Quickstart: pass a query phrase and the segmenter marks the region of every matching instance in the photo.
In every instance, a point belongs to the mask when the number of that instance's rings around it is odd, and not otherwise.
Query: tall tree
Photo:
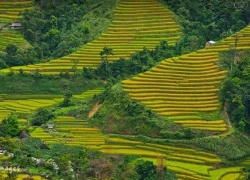
[[[106,47],[108,46],[104,47],[102,51],[100,52],[102,63],[106,64],[105,65],[106,75],[108,71],[108,56],[110,55],[114,55],[113,50],[111,47]]]
[[[13,137],[18,135],[20,131],[18,121],[16,115],[12,114],[10,115],[4,119],[3,120],[1,125],[0,128],[1,133],[0,134],[3,136],[9,136]]]

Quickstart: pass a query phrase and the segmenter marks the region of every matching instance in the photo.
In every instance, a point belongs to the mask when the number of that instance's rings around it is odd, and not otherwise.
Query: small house
[[[206,47],[213,46],[216,42],[211,40],[207,42],[206,43]]]
[[[13,22],[13,24],[12,22],[10,26],[9,24],[9,28],[12,29],[21,29],[22,28],[22,24],[19,22]]]
[[[53,124],[47,124],[47,128],[50,129],[54,129],[55,125]]]

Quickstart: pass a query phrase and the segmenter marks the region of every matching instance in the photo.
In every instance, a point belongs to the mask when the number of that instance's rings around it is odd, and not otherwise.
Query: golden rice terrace
[[[219,70],[217,63],[219,53],[234,47],[235,39],[233,36],[219,42],[215,45],[183,56],[166,59],[152,69],[129,80],[123,80],[123,89],[128,93],[132,99],[137,100],[146,105],[147,107],[171,120],[184,125],[193,129],[213,131],[226,131],[226,125],[222,119],[215,119],[208,121],[201,116],[201,113],[215,111],[219,109],[218,94],[218,86],[223,78],[225,77],[225,71]],[[249,26],[237,33],[239,37],[237,49],[249,49],[250,41],[250,26]]]

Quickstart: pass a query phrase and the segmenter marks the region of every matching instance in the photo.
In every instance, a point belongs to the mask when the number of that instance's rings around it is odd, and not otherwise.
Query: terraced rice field
[[[21,16],[22,15],[18,14],[26,9],[31,9],[33,5],[33,4],[32,0],[11,0],[13,1],[5,0],[1,0],[0,3],[0,22],[8,23],[11,22],[15,21],[21,18]]]
[[[82,146],[98,150],[107,154],[114,154],[137,155],[142,158],[156,163],[159,158],[163,159],[165,165],[177,174],[178,179],[183,179],[187,180],[200,179],[209,180],[218,179],[222,177],[227,177],[226,174],[233,173],[234,176],[239,173],[242,167],[234,167],[218,169],[213,170],[215,165],[221,162],[220,158],[213,154],[190,148],[180,147],[172,145],[162,145],[151,143],[145,143],[141,141],[131,140],[105,135],[99,132],[99,129],[89,127],[87,121],[83,120],[78,120],[73,117],[65,116],[59,116],[54,121],[56,131],[47,132],[40,128],[38,128],[31,134],[33,137],[40,138],[49,144],[60,143],[71,146]]]
[[[56,98],[52,99],[34,99],[16,100],[6,100],[0,101],[0,122],[7,116],[12,112],[19,113],[31,113],[31,112],[43,107],[51,106],[58,103],[62,101],[62,98]],[[19,120],[20,122],[25,123],[24,120]]]
[[[27,174],[19,174],[16,179],[17,180],[24,180],[22,179],[30,177],[33,178],[35,180],[45,180],[45,179],[38,175],[31,176]]]
[[[29,47],[30,47],[30,45],[21,35],[19,31],[7,29],[4,29],[0,31],[0,51],[5,52],[5,49],[8,44],[13,43],[11,44],[15,44],[19,47],[23,49],[25,49]]]
[[[96,88],[98,89],[88,90],[86,91],[81,94],[75,95],[73,95],[74,98],[79,99],[84,99],[89,98],[102,92],[104,90],[101,88]]]
[[[158,65],[154,67],[150,70],[128,80],[124,80],[122,83],[124,91],[128,93],[132,99],[139,101],[144,104],[149,108],[170,120],[174,120],[175,122],[194,129],[223,132],[221,131],[226,131],[226,125],[222,119],[216,119],[208,121],[201,117],[200,113],[217,111],[219,107],[218,96],[218,85],[225,76],[226,71],[219,70],[217,63],[219,53],[223,51],[228,50],[234,46],[235,38],[232,36],[218,42],[214,45],[190,54],[185,55],[164,60]],[[237,49],[250,49],[250,26],[249,26],[237,33],[239,37]]]
[[[220,179],[223,180],[236,180],[240,175],[240,173],[243,167],[231,167],[227,168],[223,168],[215,170],[210,171],[210,172],[212,179],[212,180],[216,180]]]
[[[154,49],[159,44],[161,40],[167,40],[170,45],[174,45],[181,35],[181,31],[179,26],[174,19],[174,17],[171,12],[156,0],[120,0],[118,7],[114,11],[114,18],[112,23],[106,33],[102,34],[98,39],[91,42],[70,55],[52,61],[48,63],[34,65],[30,65],[25,67],[15,67],[11,68],[15,71],[17,71],[21,68],[26,72],[29,72],[38,69],[44,74],[58,74],[62,71],[71,70],[74,65],[79,69],[83,67],[96,67],[101,64],[101,58],[99,54],[106,45],[113,49],[114,55],[107,58],[111,62],[117,60],[121,57],[128,58],[131,54],[141,50],[145,46],[150,49]],[[7,72],[10,70],[6,70],[2,72]]]

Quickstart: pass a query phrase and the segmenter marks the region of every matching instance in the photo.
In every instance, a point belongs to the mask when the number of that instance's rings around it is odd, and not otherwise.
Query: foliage
[[[40,125],[44,124],[53,118],[54,118],[54,116],[48,109],[44,108],[39,108],[35,113],[32,118],[31,123],[32,125],[37,126],[42,126]]]
[[[117,84],[111,88],[107,86],[105,91],[95,97],[88,103],[89,109],[88,113],[93,106],[97,103],[102,104],[102,105],[93,117],[89,119],[90,124],[94,126],[98,126],[103,132],[108,133],[118,134],[141,135],[152,137],[162,137],[171,139],[190,138],[195,136],[192,131],[189,131],[188,129],[176,124],[171,121],[164,118],[158,115],[139,103],[130,99],[127,94],[122,91],[120,84]],[[84,114],[84,110],[77,113]],[[84,117],[85,119],[87,116],[86,112]],[[107,82],[108,85],[111,82]],[[86,105],[83,106],[86,107]]]
[[[17,136],[20,132],[19,126],[17,118],[18,117],[14,114],[12,114],[3,119],[1,124],[0,125],[0,136],[5,136],[3,137],[9,136],[13,137]]]
[[[49,174],[52,179],[74,179],[78,180],[85,179],[87,180],[99,178],[104,179],[121,179],[125,180],[124,176],[125,177],[137,177],[137,174],[133,168],[131,170],[131,162],[135,159],[128,156],[121,156],[115,155],[109,156],[102,153],[98,151],[87,149],[82,147],[80,148],[71,146],[67,146],[60,144],[50,145],[48,149],[41,149],[39,148],[43,142],[37,139],[29,138],[21,141],[15,142],[18,147],[15,151],[11,151],[16,155],[11,159],[9,159],[8,164],[17,165],[22,168],[35,169],[36,173],[43,174],[41,173]],[[37,163],[32,160],[32,158],[40,159],[40,163]],[[53,163],[55,163],[60,168],[57,170],[55,169]]]
[[[229,160],[233,160],[234,161],[238,159],[241,159],[250,155],[250,148],[249,150],[250,145],[250,141],[248,137],[238,132],[234,134],[226,137],[212,137],[198,138],[188,141],[182,141],[182,143],[183,143],[195,146],[211,152],[213,152]]]
[[[204,47],[205,43],[210,40],[218,40],[226,37],[248,25],[250,21],[250,12],[249,8],[241,9],[237,9],[233,6],[236,1],[228,0],[224,1],[216,0],[209,0],[205,1],[201,0],[194,1],[190,0],[162,0],[178,17],[179,22],[183,26],[184,36],[180,42],[177,45],[178,52],[186,53]]]
[[[71,92],[67,92],[64,96],[64,99],[62,103],[61,102],[61,107],[67,107],[71,105],[72,105],[72,99],[71,101],[72,95],[72,93]]]
[[[158,169],[157,171],[157,168],[161,168],[156,166],[150,161],[139,160],[136,162],[136,166],[135,168],[137,173],[140,177],[137,179],[142,180],[175,180],[176,178],[174,174],[170,171],[168,170],[164,167],[162,167],[163,174],[161,176],[161,171],[160,173]]]
[[[140,176],[139,180],[155,180],[156,178],[156,168],[153,163],[154,162],[140,160],[140,161],[136,162],[138,163],[136,167],[136,171]]]
[[[234,63],[234,56],[230,56],[231,52],[230,51],[221,55],[220,63],[222,67],[226,67],[229,72],[227,77],[224,81],[220,89],[220,99],[221,103],[226,105],[227,109],[230,119],[235,125],[238,128],[242,131],[249,131],[250,127],[250,95],[249,97],[250,91],[250,67],[249,69],[250,62],[249,51],[238,52],[238,57],[239,61]]]
[[[38,55],[39,59],[47,59],[52,57],[56,58],[64,56],[76,50],[76,48],[94,39],[104,31],[106,30],[112,18],[112,14],[111,10],[116,4],[114,0],[105,0],[103,1],[87,0],[51,1],[46,0],[38,1],[35,1],[35,8],[30,10],[26,10],[22,13],[23,17],[22,21],[24,37],[33,45],[35,50]]]
[[[168,45],[167,41],[161,41],[159,46],[157,46],[154,50],[150,50],[145,47],[144,46],[143,50],[136,53],[132,55],[131,56],[129,60],[125,60],[124,58],[120,58],[120,59],[112,63],[108,63],[108,65],[106,66],[106,63],[102,63],[97,69],[85,68],[83,70],[83,76],[87,78],[94,78],[98,77],[102,79],[107,79],[109,78],[115,80],[116,82],[122,79],[128,78],[135,75],[148,70],[164,59],[178,55],[176,53],[175,47],[171,46]],[[107,67],[107,72],[109,72],[108,77],[106,74],[106,67]]]
[[[55,76],[46,76],[40,75],[38,79],[37,76],[33,75],[29,75],[24,73],[23,75],[16,75],[10,76],[0,75],[1,86],[0,87],[0,92],[6,94],[41,94],[59,95],[63,95],[68,91],[70,90],[73,94],[79,94],[86,90],[91,89],[93,89],[97,87],[103,86],[104,83],[100,80],[90,80],[81,76],[71,77],[67,78]]]
[[[34,48],[31,47],[24,50],[20,48],[14,44],[11,43],[7,45],[5,50],[6,52],[6,54],[4,55],[0,55],[0,69],[8,67],[23,65],[31,64],[36,62],[38,61],[38,57],[37,53]]]
[[[114,55],[113,50],[112,48],[105,46],[107,47],[104,47],[102,51],[100,53],[101,58],[102,62],[102,64],[105,64],[105,67],[106,75],[108,75],[108,56],[110,55]]]

